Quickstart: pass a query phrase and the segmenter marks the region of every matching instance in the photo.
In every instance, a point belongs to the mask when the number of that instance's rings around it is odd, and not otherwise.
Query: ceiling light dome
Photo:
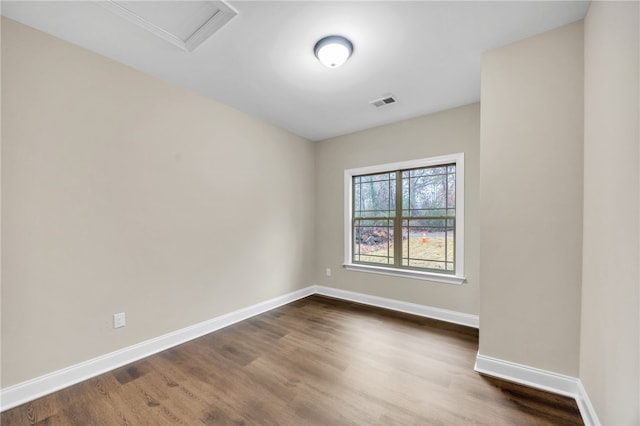
[[[333,35],[322,38],[315,45],[314,50],[315,56],[319,59],[321,63],[330,68],[335,68],[341,66],[351,55],[353,51],[353,45],[349,40],[341,36]]]

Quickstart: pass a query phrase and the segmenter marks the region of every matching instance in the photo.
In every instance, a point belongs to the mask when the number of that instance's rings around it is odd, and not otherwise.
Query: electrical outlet
[[[116,328],[124,327],[126,324],[126,317],[124,312],[120,313],[118,313],[113,315],[113,327]]]
[[[326,268],[326,276],[331,276],[331,268]]]

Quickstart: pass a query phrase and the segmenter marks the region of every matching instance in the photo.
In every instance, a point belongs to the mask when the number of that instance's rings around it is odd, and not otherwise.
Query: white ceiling
[[[291,1],[227,1],[239,14],[192,52],[186,52],[91,1],[24,1],[20,2],[2,1],[2,15],[89,49],[142,71],[204,95],[312,140],[319,140],[479,101],[480,97],[480,62],[482,52],[582,19],[586,13],[589,2],[551,1],[515,2],[399,1]],[[354,43],[354,54],[340,69],[327,69],[314,57],[313,48],[317,40],[329,34],[342,34]],[[369,102],[390,93],[396,96],[398,103],[380,108],[373,107]]]

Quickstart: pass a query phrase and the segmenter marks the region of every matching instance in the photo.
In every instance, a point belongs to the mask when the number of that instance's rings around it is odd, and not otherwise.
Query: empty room
[[[93,1],[1,1],[1,222],[0,425],[11,425],[640,425],[640,1]]]

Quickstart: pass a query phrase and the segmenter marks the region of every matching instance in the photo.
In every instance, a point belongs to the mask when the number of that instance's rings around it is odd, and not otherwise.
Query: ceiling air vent
[[[383,107],[397,102],[397,99],[392,95],[387,95],[383,97],[369,102],[369,103],[377,108]]]
[[[187,1],[123,1],[109,0],[96,3],[121,17],[141,27],[155,35],[189,52],[193,50],[217,31],[238,13],[222,0]]]

